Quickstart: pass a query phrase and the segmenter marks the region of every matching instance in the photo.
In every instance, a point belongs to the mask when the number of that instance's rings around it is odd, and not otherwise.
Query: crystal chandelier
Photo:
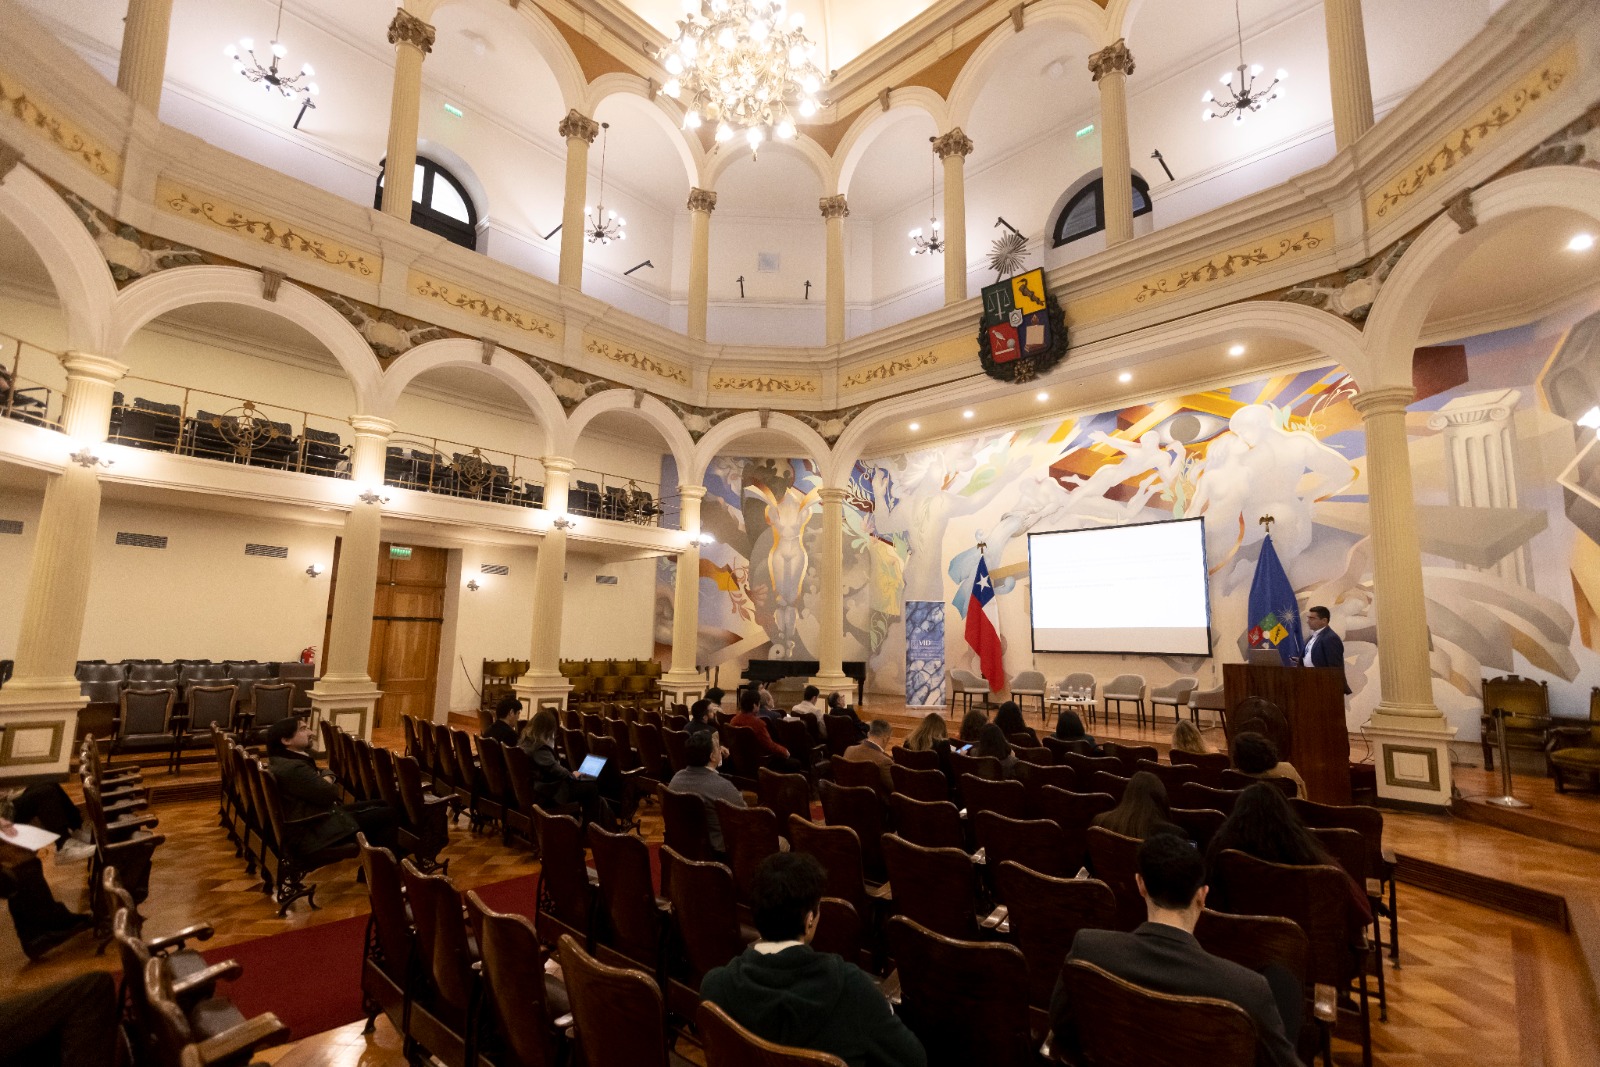
[[[602,157],[600,173],[600,197],[593,209],[585,207],[585,234],[588,242],[604,245],[625,239],[623,228],[626,224],[626,220],[618,216],[614,210],[608,210],[603,204],[605,166],[609,124],[602,122]]]
[[[1288,76],[1286,70],[1280,68],[1272,82],[1261,89],[1256,89],[1256,80],[1264,71],[1261,65],[1247,66],[1244,59],[1239,2],[1235,0],[1236,26],[1240,62],[1235,70],[1224,73],[1220,80],[1224,88],[1222,97],[1216,97],[1211,90],[1203,94],[1202,101],[1209,105],[1201,116],[1203,120],[1233,115],[1235,123],[1241,123],[1245,113],[1259,111],[1264,105],[1282,97],[1286,91],[1281,84]]]
[[[291,75],[280,72],[279,64],[288,51],[280,40],[283,4],[280,0],[276,28],[270,45],[271,61],[265,67],[255,55],[253,38],[241,38],[237,45],[229,43],[223,52],[233,63],[234,70],[253,84],[260,84],[269,95],[275,88],[284,98],[300,99],[301,107],[293,125],[297,128],[306,111],[317,107],[312,98],[319,94],[319,87],[309,79],[315,76],[309,61],[304,63],[298,73]]]
[[[657,54],[671,77],[661,91],[685,104],[684,128],[693,129],[714,122],[716,142],[727,142],[741,133],[754,153],[765,138],[792,139],[796,131],[791,105],[803,119],[813,116],[819,107],[816,95],[825,80],[816,62],[817,46],[804,35],[802,13],[786,13],[784,0],[684,0],[685,17],[679,21],[676,36]]]
[[[912,255],[929,254],[936,254],[944,252],[945,242],[940,233],[940,228],[935,209],[935,184],[934,157],[930,153],[930,234],[925,237],[921,228],[912,229],[909,234],[913,244],[910,251]],[[930,137],[932,143],[936,138]]]

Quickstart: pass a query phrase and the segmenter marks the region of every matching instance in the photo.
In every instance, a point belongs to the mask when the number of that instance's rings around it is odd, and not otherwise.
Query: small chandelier
[[[913,244],[910,251],[912,255],[944,253],[945,241],[941,235],[940,228],[935,209],[935,175],[933,157],[930,153],[930,234],[925,237],[921,228],[912,229],[909,234]],[[936,138],[930,137],[932,143]]]
[[[605,166],[609,124],[602,122],[602,157],[600,173],[600,198],[593,208],[585,207],[585,234],[588,242],[604,245],[625,239],[623,228],[626,224],[626,220],[618,216],[615,211],[606,209],[603,202]]]
[[[284,98],[299,99],[302,105],[294,123],[296,130],[307,110],[317,107],[312,98],[319,94],[319,87],[309,79],[315,75],[309,62],[305,62],[298,73],[291,75],[280,72],[279,63],[288,51],[280,40],[283,3],[279,0],[277,24],[270,46],[271,62],[264,67],[254,52],[254,42],[250,37],[241,38],[237,45],[229,43],[224,49],[224,53],[233,63],[234,70],[253,84],[260,84],[269,95],[275,88]]]
[[[1220,99],[1209,90],[1203,94],[1202,101],[1209,105],[1202,114],[1202,121],[1233,115],[1235,123],[1241,123],[1246,111],[1255,112],[1271,101],[1281,98],[1286,93],[1281,84],[1288,76],[1286,70],[1280,68],[1272,82],[1261,89],[1256,89],[1256,79],[1262,75],[1264,67],[1258,65],[1247,65],[1244,60],[1242,36],[1242,23],[1239,12],[1239,1],[1235,0],[1236,26],[1240,62],[1235,70],[1224,73],[1220,80],[1225,89]]]
[[[815,115],[819,107],[816,95],[825,80],[816,62],[817,46],[804,35],[802,13],[786,13],[784,0],[684,0],[685,17],[679,21],[676,35],[658,54],[671,78],[661,91],[685,103],[684,129],[695,129],[708,122],[716,123],[715,138],[720,145],[741,133],[753,152],[770,136],[789,141],[797,133],[791,105],[803,119]]]

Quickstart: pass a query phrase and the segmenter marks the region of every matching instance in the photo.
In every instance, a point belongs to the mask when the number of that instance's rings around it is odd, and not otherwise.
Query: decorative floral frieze
[[[1466,124],[1446,137],[1431,150],[1382,186],[1368,199],[1367,210],[1370,218],[1382,219],[1459,165],[1501,131],[1546,103],[1563,85],[1576,68],[1577,47],[1569,43],[1519,80]]]
[[[1321,246],[1327,238],[1308,228],[1296,235],[1272,238],[1245,249],[1214,257],[1197,266],[1185,269],[1142,283],[1134,299],[1137,304],[1159,296],[1177,294],[1193,286],[1213,283],[1251,269],[1282,260],[1291,256],[1313,250]]]
[[[346,271],[361,278],[375,278],[379,272],[381,260],[376,254],[346,247],[331,239],[282,220],[270,218],[236,207],[217,197],[164,181],[158,186],[157,201],[167,211],[199,220],[219,229],[256,240]]]
[[[120,156],[108,148],[98,144],[69,119],[54,113],[49,104],[30,91],[10,72],[0,72],[0,110],[8,111],[15,119],[36,131],[55,146],[68,154],[97,176],[113,184],[119,181],[122,163]]]
[[[820,392],[820,380],[813,376],[791,376],[721,374],[712,376],[709,387],[712,392],[724,392],[758,394],[814,395]]]
[[[681,364],[647,355],[621,345],[591,337],[585,345],[585,351],[599,358],[628,367],[634,370],[684,385],[690,382],[688,369]]]
[[[911,373],[938,363],[938,357],[932,349],[928,351],[904,357],[886,360],[871,367],[851,372],[840,383],[842,389],[854,389],[881,382],[887,382],[898,376]]]
[[[558,339],[557,329],[551,321],[526,310],[509,307],[471,290],[440,282],[425,274],[413,272],[410,279],[412,292],[419,297],[438,302],[455,309],[475,314],[497,324],[507,326],[554,341]]]

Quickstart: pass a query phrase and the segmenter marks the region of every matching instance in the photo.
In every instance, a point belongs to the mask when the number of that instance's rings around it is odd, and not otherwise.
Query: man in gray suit
[[[1133,932],[1085,929],[1077,934],[1067,960],[1084,960],[1143,988],[1172,995],[1214,997],[1234,1002],[1248,1012],[1255,1023],[1258,1037],[1257,1060],[1258,1067],[1301,1067],[1292,1040],[1285,1033],[1299,1033],[1302,991],[1285,969],[1270,968],[1265,976],[1207,953],[1192,935],[1207,898],[1204,859],[1191,843],[1173,833],[1156,833],[1144,841],[1139,851],[1136,881],[1148,908],[1148,920]],[[1058,979],[1049,1010],[1056,1042],[1076,1049],[1075,1031],[1064,980]]]

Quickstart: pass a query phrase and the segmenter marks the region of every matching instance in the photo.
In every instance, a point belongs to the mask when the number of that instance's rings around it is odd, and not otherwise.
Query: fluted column
[[[1329,56],[1329,69],[1336,149],[1344,149],[1374,125],[1374,112],[1361,4],[1361,0],[1323,0]]]
[[[587,185],[587,160],[590,147],[601,130],[598,122],[571,109],[568,114],[558,125],[558,133],[566,140],[567,152],[558,281],[560,285],[580,289],[582,285],[585,221],[584,214]]]
[[[973,142],[958,127],[933,140],[933,150],[943,163],[945,181],[944,194],[945,232],[944,267],[946,305],[961,302],[967,298],[966,218],[964,190],[964,161],[973,149]]]
[[[1133,214],[1131,172],[1126,93],[1126,78],[1134,72],[1134,61],[1123,39],[1119,40],[1089,56],[1088,66],[1100,88],[1100,120],[1102,167],[1102,204],[1104,209],[1106,242],[1108,247],[1130,239],[1133,235]]]
[[[409,222],[412,209],[413,185],[420,112],[421,75],[424,56],[431,51],[435,38],[435,27],[402,8],[397,10],[388,28],[388,41],[395,46],[395,67],[391,103],[391,112],[381,205],[384,212]]]
[[[841,194],[819,199],[819,206],[826,225],[826,343],[830,345],[842,343],[845,338],[846,308],[845,273],[844,219],[850,214],[845,196]]]
[[[842,671],[842,652],[844,615],[843,592],[843,503],[847,495],[843,488],[824,488],[819,493],[822,509],[817,545],[820,580],[818,590],[817,618],[818,622],[818,674],[812,682],[825,692],[849,689],[854,684]]]
[[[157,114],[159,110],[169,38],[172,0],[129,0],[118,69],[117,86],[131,98],[136,105]]]
[[[691,339],[704,341],[707,335],[707,315],[709,280],[709,230],[711,214],[715,207],[717,197],[714,191],[692,188],[688,198],[691,226],[691,238],[689,268],[688,311],[688,335]]]
[[[680,528],[688,539],[677,557],[674,593],[671,667],[663,682],[672,686],[693,686],[698,684],[699,565],[700,559],[701,503],[707,491],[703,486],[684,485],[679,487],[680,511]]]
[[[351,469],[352,491],[369,499],[357,499],[347,514],[341,537],[337,575],[332,601],[329,646],[324,652],[324,670],[318,689],[371,690],[375,684],[368,674],[375,593],[382,533],[382,501],[386,444],[395,427],[386,419],[359,415],[351,420],[354,436]]]
[[[1460,396],[1446,403],[1428,419],[1429,428],[1443,433],[1449,504],[1465,508],[1515,508],[1520,505],[1517,476],[1517,440],[1512,420],[1522,392],[1514,389],[1497,389]],[[1464,565],[1476,570],[1492,572],[1528,588],[1533,588],[1530,550],[1525,543],[1496,560]]]

